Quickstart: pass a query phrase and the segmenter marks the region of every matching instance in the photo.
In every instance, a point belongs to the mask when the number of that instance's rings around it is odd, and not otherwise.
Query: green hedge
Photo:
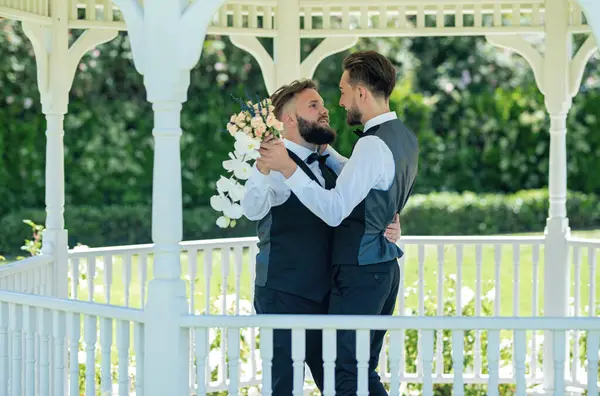
[[[510,195],[477,195],[470,193],[440,193],[413,196],[401,217],[402,228],[405,235],[475,235],[543,231],[548,211],[548,192],[544,190],[529,190]],[[70,247],[79,242],[93,247],[143,243],[151,243],[151,208],[114,206],[102,208],[66,206],[65,211],[65,221],[69,234]],[[214,224],[218,214],[208,207],[184,210],[183,218],[184,228],[184,240],[204,239],[255,235],[255,224],[242,218],[235,229],[220,229]],[[44,210],[35,209],[15,211],[0,219],[0,253],[9,256],[21,254],[19,249],[25,239],[30,237],[30,228],[21,221],[28,218],[39,224],[44,222]],[[600,226],[600,200],[598,196],[571,192],[568,196],[567,207],[571,228],[582,229]]]

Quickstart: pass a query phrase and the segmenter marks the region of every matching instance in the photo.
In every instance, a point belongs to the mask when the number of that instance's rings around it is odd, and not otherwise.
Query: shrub
[[[528,190],[509,195],[493,194],[478,195],[471,193],[434,193],[426,195],[413,195],[401,216],[403,235],[487,235],[507,233],[540,232],[544,228],[549,206],[547,190]],[[82,206],[66,206],[65,211],[65,225],[69,233],[69,243],[71,247],[80,242],[93,247],[146,243],[151,243],[151,206],[112,206],[101,208]],[[193,240],[256,235],[254,222],[242,218],[234,229],[221,229],[214,224],[219,214],[207,206],[183,210],[183,240]],[[45,215],[44,210],[33,209],[29,210],[18,210],[0,218],[0,254],[17,256],[24,239],[30,238],[30,230],[23,225],[23,219],[30,219],[37,224],[44,223]],[[596,195],[572,192],[568,194],[567,211],[571,228],[578,229],[600,226],[600,200]]]

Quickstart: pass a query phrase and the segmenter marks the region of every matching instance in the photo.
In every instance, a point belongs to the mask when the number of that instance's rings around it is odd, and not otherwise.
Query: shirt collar
[[[314,151],[311,150],[303,146],[284,138],[283,140],[286,147],[288,149],[293,152],[301,159],[304,161],[308,158],[308,156],[314,152]]]
[[[397,116],[395,111],[391,111],[391,112],[384,113],[377,116],[367,121],[364,125],[364,131],[365,133],[368,129],[386,122],[392,120],[397,119]]]

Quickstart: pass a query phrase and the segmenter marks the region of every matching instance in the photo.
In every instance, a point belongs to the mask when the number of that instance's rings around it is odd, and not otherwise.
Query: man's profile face
[[[348,72],[344,71],[341,78],[340,83],[340,96],[339,105],[347,110],[347,125],[354,126],[362,124],[362,114],[358,107],[356,100],[356,89],[352,87],[349,83]]]
[[[329,126],[329,117],[327,108],[323,105],[323,100],[316,90],[312,89],[307,89],[297,94],[296,107],[296,116],[299,133],[306,142],[320,145],[333,143],[336,137],[336,132]]]

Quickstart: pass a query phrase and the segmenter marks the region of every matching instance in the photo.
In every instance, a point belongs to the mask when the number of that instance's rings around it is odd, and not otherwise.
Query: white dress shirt
[[[290,188],[286,185],[284,176],[279,171],[272,171],[267,175],[262,174],[254,164],[249,177],[245,184],[245,194],[241,202],[244,216],[253,221],[261,219],[267,215],[272,207],[279,206],[286,202],[291,194]],[[323,155],[330,154],[325,163],[337,174],[340,173],[347,159],[328,146]],[[314,152],[314,151],[286,139],[283,139],[285,146],[302,160],[306,161],[307,157]],[[320,185],[324,187],[325,183],[317,160],[307,165],[319,181]],[[299,171],[303,173],[305,172],[298,167]]]
[[[367,195],[371,189],[382,190],[388,190],[393,183],[395,175],[395,164],[392,152],[384,142],[378,136],[365,136],[358,140],[351,156],[345,164],[336,181],[336,188],[329,190],[324,189],[304,174],[303,170],[297,169],[285,182],[302,203],[317,216],[331,226],[338,226]],[[397,118],[396,112],[388,112],[375,117],[365,123],[365,132],[372,127]]]

